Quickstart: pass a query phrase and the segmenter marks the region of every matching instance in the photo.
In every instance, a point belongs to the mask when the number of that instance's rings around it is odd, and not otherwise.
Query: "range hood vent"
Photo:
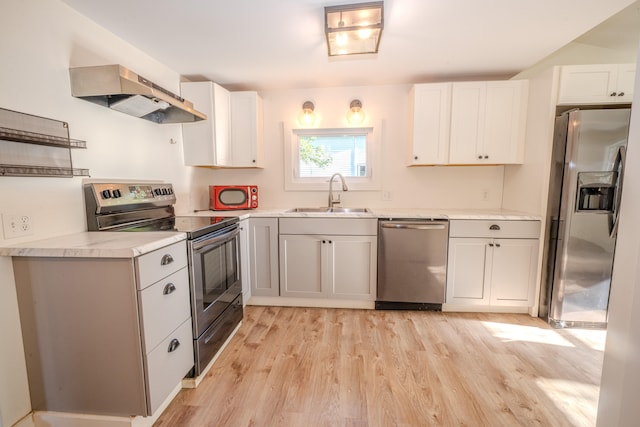
[[[70,76],[72,96],[84,99],[103,106],[128,114],[158,123],[187,123],[207,119],[206,115],[194,109],[192,103],[120,65],[111,65],[70,68]]]

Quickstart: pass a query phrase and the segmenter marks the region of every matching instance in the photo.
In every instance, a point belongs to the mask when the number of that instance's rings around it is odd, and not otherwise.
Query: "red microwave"
[[[210,194],[210,209],[215,210],[235,210],[254,209],[258,207],[258,187],[254,185],[215,185],[209,186]]]

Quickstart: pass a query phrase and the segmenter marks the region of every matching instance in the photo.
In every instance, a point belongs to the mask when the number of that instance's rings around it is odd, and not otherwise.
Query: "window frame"
[[[381,182],[379,162],[381,146],[379,132],[375,127],[316,128],[300,128],[289,127],[284,130],[285,139],[284,150],[285,163],[284,167],[285,181],[285,191],[328,191],[329,177],[299,177],[296,168],[299,163],[299,153],[298,136],[324,136],[347,135],[366,135],[367,169],[367,176],[344,176],[345,180],[350,191],[372,191],[381,189]]]

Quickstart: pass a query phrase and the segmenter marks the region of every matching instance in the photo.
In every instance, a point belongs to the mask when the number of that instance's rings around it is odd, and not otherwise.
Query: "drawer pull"
[[[497,243],[494,245],[499,248],[501,247],[501,245]]]
[[[496,224],[494,224],[489,227],[490,230],[501,230],[500,226]]]
[[[168,350],[169,353],[174,352],[180,345],[180,344],[179,340],[174,338],[175,339],[172,339],[169,345]]]
[[[492,243],[487,244],[490,246],[488,247],[492,247],[495,245]]]
[[[161,260],[161,265],[164,266],[165,266],[174,262],[174,261],[173,257],[169,254],[167,254],[163,256]]]
[[[176,288],[174,284],[173,283],[169,283],[164,287],[163,291],[163,295],[168,295],[176,291]]]

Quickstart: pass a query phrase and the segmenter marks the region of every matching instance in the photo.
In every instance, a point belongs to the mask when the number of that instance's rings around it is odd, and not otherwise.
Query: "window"
[[[380,145],[376,138],[372,128],[342,128],[338,129],[293,129],[287,132],[289,138],[286,149],[287,153],[285,165],[286,171],[285,190],[319,190],[326,191],[328,180],[334,173],[341,173],[345,178],[350,190],[370,190],[379,189],[378,177],[374,175],[374,164],[377,158],[377,151]]]

